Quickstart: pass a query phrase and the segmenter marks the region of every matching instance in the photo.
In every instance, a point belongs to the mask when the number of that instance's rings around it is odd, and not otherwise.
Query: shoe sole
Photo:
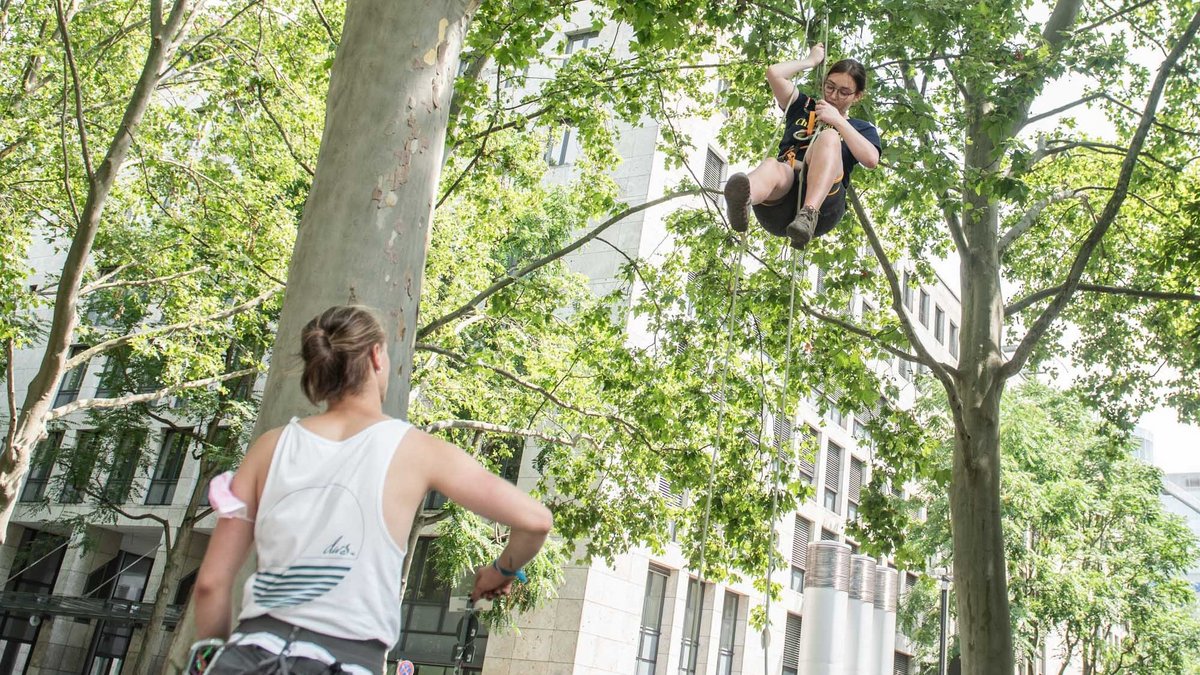
[[[731,228],[735,231],[745,233],[748,229],[748,221],[750,206],[750,185],[748,177],[743,174],[735,174],[727,180],[724,190],[728,217]]]

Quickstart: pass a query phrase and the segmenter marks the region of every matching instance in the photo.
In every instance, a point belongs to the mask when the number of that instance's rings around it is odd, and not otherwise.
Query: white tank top
[[[344,440],[332,441],[303,428],[294,417],[280,435],[259,502],[255,524],[258,567],[244,588],[244,604],[239,620],[268,615],[303,628],[344,639],[377,640],[391,648],[399,637],[401,626],[400,588],[405,551],[391,538],[384,516],[382,496],[387,471],[399,442],[412,425],[400,420],[381,421]]]

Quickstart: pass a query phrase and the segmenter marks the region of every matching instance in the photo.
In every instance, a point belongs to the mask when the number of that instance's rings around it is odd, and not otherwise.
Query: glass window
[[[69,504],[75,504],[80,503],[85,492],[89,487],[97,456],[97,433],[93,430],[84,430],[78,432],[76,436],[76,447],[70,454],[70,462],[64,475],[63,486],[60,496],[60,503]]]
[[[124,504],[127,500],[139,462],[146,434],[146,430],[125,430],[121,435],[113,452],[113,458],[104,492],[105,499],[112,504]]]
[[[959,328],[952,320],[949,325],[948,347],[951,356],[957,358],[959,354]]]
[[[919,319],[922,325],[928,327],[930,324],[930,296],[926,291],[922,290],[920,294]]]
[[[593,45],[597,42],[599,35],[599,31],[586,31],[571,34],[567,36],[566,53],[569,55]]]
[[[78,398],[87,369],[87,361],[64,373],[53,407],[58,407],[74,401]],[[87,349],[87,345],[77,344],[71,346],[68,352],[68,359],[75,357]]]
[[[726,591],[722,613],[721,626],[717,664],[717,675],[732,675],[736,644],[736,636],[740,598],[737,594]]]
[[[693,578],[688,582],[683,629],[681,642],[680,663],[679,671],[681,675],[695,675],[698,654],[700,649],[700,626],[703,609],[703,586],[697,579]]]
[[[914,297],[914,290],[911,284],[910,274],[906,271],[903,276],[903,304],[909,311],[913,311]]]
[[[41,501],[45,495],[46,486],[62,443],[64,432],[59,430],[49,432],[46,438],[38,442],[34,450],[25,484],[18,501],[27,502]]]
[[[828,442],[827,447],[824,484],[824,507],[835,513],[840,513],[839,502],[839,496],[841,477],[841,467],[843,455],[843,448],[836,443]]]
[[[945,321],[946,317],[945,312],[941,307],[935,305],[935,311],[934,330],[935,338],[940,344],[945,344]]]
[[[177,485],[192,437],[192,429],[168,429],[165,435],[145,501],[146,505],[167,505],[172,504]]]
[[[665,590],[669,574],[665,571],[651,566],[648,571],[643,606],[638,651],[637,649],[635,675],[654,675],[656,671],[659,639],[661,635],[662,615],[665,602]]]

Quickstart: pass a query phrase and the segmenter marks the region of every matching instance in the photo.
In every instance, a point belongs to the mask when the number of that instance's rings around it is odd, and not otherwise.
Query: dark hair
[[[855,93],[860,93],[866,90],[867,82],[867,71],[861,62],[851,58],[847,58],[839,61],[832,65],[827,74],[842,73],[848,74],[854,81],[857,88]]]
[[[359,306],[333,306],[312,319],[304,328],[301,335],[301,356],[304,362],[301,385],[306,397],[315,405],[323,401],[336,401],[347,395],[358,393],[367,382],[371,368],[370,357],[373,346],[384,343],[386,337],[379,321],[369,309]]]

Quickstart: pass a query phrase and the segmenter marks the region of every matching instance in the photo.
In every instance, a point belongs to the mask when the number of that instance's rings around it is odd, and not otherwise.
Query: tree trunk
[[[150,675],[158,671],[151,670],[164,632],[163,621],[175,591],[183,575],[184,568],[181,562],[188,554],[194,534],[198,511],[209,482],[218,473],[219,467],[206,459],[201,459],[199,474],[175,537],[167,553],[163,575],[155,599],[151,617],[142,634],[142,645],[131,671],[134,675]],[[226,418],[218,413],[207,425],[204,441],[211,444],[217,440],[221,422]],[[248,391],[253,384],[253,376],[239,381],[237,391]]]
[[[263,400],[254,433],[256,437],[296,415],[314,411],[301,393],[296,358],[302,326],[329,306],[351,302],[376,308],[387,332],[389,356],[395,370],[384,406],[386,413],[404,418],[407,412],[420,293],[455,74],[466,26],[479,0],[436,0],[432,2],[385,0],[350,0],[331,78],[324,129],[314,181],[306,203],[290,265],[286,291]],[[171,654],[173,663],[181,663],[195,632],[191,610],[176,632]]]
[[[1001,373],[1004,308],[1000,274],[997,208],[988,195],[976,192],[974,180],[964,181],[963,231],[968,250],[959,252],[962,295],[962,326],[957,383],[963,407],[955,412],[961,423],[956,439],[950,492],[955,584],[964,675],[1010,675],[1015,671],[1000,499],[1000,403],[1005,383]],[[992,111],[989,104],[978,100],[967,103],[970,122],[965,159],[967,176],[996,171],[996,152],[984,125]]]
[[[76,307],[80,286],[109,194],[130,147],[135,133],[150,103],[154,91],[188,24],[185,19],[191,7],[190,0],[175,0],[166,21],[162,24],[161,3],[156,0],[153,12],[158,15],[152,26],[148,51],[142,72],[132,92],[120,124],[103,160],[89,180],[88,191],[62,271],[55,298],[53,316],[41,364],[27,389],[25,400],[15,420],[9,420],[15,425],[14,441],[8,450],[0,455],[0,544],[4,541],[21,482],[27,472],[32,448],[45,434],[46,416],[50,409],[55,386],[61,379],[64,365],[77,322]]]

